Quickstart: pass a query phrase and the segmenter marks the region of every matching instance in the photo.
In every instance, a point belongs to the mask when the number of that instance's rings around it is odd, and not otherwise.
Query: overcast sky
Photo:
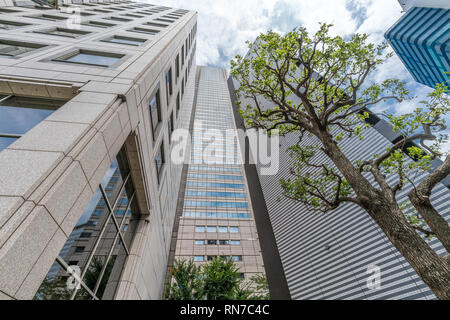
[[[355,33],[367,33],[371,42],[378,43],[384,40],[384,34],[403,14],[401,7],[396,0],[139,0],[143,2],[198,11],[197,56],[197,64],[202,65],[222,67],[228,69],[230,61],[236,54],[244,55],[248,50],[245,40],[252,41],[261,33],[270,29],[282,33],[286,33],[295,27],[304,26],[311,32],[317,30],[320,22],[333,23],[332,32],[347,38]],[[375,111],[382,111],[386,109],[395,113],[404,113],[412,110],[418,105],[417,100],[423,100],[431,89],[414,81],[409,73],[395,54],[388,62],[379,67],[370,80],[381,81],[387,78],[397,78],[407,82],[407,86],[412,94],[419,97],[414,103],[409,102],[393,105],[379,105]],[[450,143],[446,144],[445,150],[450,149]]]

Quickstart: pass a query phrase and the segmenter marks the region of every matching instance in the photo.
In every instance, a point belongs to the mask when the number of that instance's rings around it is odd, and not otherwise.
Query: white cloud
[[[244,55],[248,49],[244,41],[252,41],[261,33],[271,29],[275,31],[284,33],[301,26],[305,27],[311,32],[317,30],[320,22],[330,23],[334,25],[332,31],[333,35],[350,36],[355,33],[365,33],[369,35],[369,41],[377,44],[384,40],[384,33],[402,16],[402,9],[396,0],[244,0],[161,0],[157,1],[147,0],[140,0],[145,2],[198,11],[197,58],[198,65],[208,65],[229,68],[229,62],[237,54]],[[412,77],[398,57],[395,56],[382,65],[369,77],[368,81],[380,82],[388,78],[397,78],[406,82],[411,94],[421,98],[398,104],[389,103],[377,105],[373,110],[379,112],[387,110],[392,113],[400,114],[412,111],[415,107],[419,106],[418,101],[423,100],[431,89],[414,81]],[[445,148],[450,148],[448,143]]]

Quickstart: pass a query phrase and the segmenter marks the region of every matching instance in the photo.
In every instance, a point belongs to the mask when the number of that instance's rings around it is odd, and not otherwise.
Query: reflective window
[[[108,42],[121,44],[128,45],[138,46],[140,45],[147,41],[146,39],[134,38],[116,35],[101,41]]]
[[[207,226],[207,227],[206,231],[209,232],[217,232],[217,228],[214,226]]]
[[[135,27],[127,31],[142,33],[153,35],[155,35],[160,31],[156,30],[147,28],[139,27]]]
[[[166,73],[165,77],[166,81],[166,94],[167,104],[169,104],[169,98],[172,94],[173,93],[172,84],[172,68],[169,68],[169,69]]]
[[[238,233],[239,231],[239,227],[229,227],[230,234],[231,233]]]
[[[0,39],[0,55],[13,56],[18,56],[25,53],[41,48],[45,47],[45,45],[37,44],[33,43],[21,42],[17,41],[7,40]]]
[[[156,91],[153,95],[149,102],[149,104],[150,118],[152,127],[153,141],[157,140],[156,139],[156,135],[155,137],[157,127],[159,123],[160,123],[162,119],[161,110],[160,94],[159,87],[159,83]]]
[[[228,227],[226,226],[220,226],[219,225],[218,230],[220,233],[224,233],[228,232]]]
[[[36,293],[35,298],[39,300],[78,299],[82,300],[99,299],[112,299],[131,246],[139,214],[133,185],[127,160],[125,148],[123,147],[107,171],[100,184],[70,235],[56,260]],[[77,285],[76,281],[67,281],[71,274],[76,271],[82,282]],[[106,192],[106,186],[115,185]],[[100,215],[94,214],[101,211]],[[74,282],[73,286],[67,285]]]
[[[90,65],[105,67],[109,67],[118,62],[121,58],[125,56],[124,54],[119,54],[104,52],[95,51],[87,50],[80,49],[70,53],[54,59],[54,61],[79,64]]]
[[[164,147],[164,142],[161,142],[161,144],[156,155],[155,160],[156,167],[157,171],[158,181],[159,183],[161,180],[161,178],[162,168],[165,162]]]
[[[195,232],[205,232],[205,226],[196,226],[195,228]]]
[[[173,113],[172,111],[169,117],[168,124],[169,141],[170,141],[172,133],[174,130],[174,120]]]
[[[205,244],[205,240],[196,240],[194,241],[195,245],[204,245]]]
[[[51,35],[69,37],[74,38],[91,33],[90,32],[86,31],[64,28],[56,27],[56,28],[40,30],[33,31],[33,32]]]
[[[65,103],[65,101],[15,96],[0,96],[0,151],[4,149],[40,122],[46,118],[57,109]]]
[[[204,260],[204,256],[194,256],[194,259],[192,259],[196,262],[203,262]]]
[[[8,30],[18,28],[18,27],[30,25],[31,24],[25,23],[24,23],[13,21],[0,20],[0,29],[4,29]]]

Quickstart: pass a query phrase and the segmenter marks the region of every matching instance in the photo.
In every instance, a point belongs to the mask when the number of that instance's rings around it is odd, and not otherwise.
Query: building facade
[[[283,285],[283,274],[286,280],[287,289],[292,299],[435,299],[434,295],[376,224],[361,207],[348,203],[326,213],[316,212],[302,203],[282,197],[281,179],[290,178],[292,163],[288,148],[298,142],[298,133],[290,133],[280,138],[279,169],[276,174],[266,175],[261,173],[265,165],[257,162],[253,165],[246,165],[245,172],[253,198],[259,199],[258,203],[253,202],[257,227],[260,220],[266,220],[260,228],[272,229],[277,248],[271,250],[274,256],[278,251],[281,262],[272,264],[271,272],[280,274],[279,286]],[[370,117],[366,120],[371,126],[363,132],[363,141],[356,137],[343,139],[339,146],[351,161],[367,160],[374,154],[381,154],[401,138],[399,132],[395,133],[387,122],[369,111]],[[431,200],[436,209],[444,218],[450,221],[450,175],[433,189]],[[367,285],[374,270],[378,270],[381,282],[379,288]],[[228,83],[233,102],[237,101],[235,91],[239,86],[239,82],[229,77]],[[430,245],[438,254],[445,255],[446,251],[438,240],[430,240]],[[312,137],[305,135],[301,142],[302,146],[317,145],[317,141]],[[313,159],[318,163],[331,163],[324,153],[320,152]],[[406,200],[410,188],[406,188],[397,194],[399,203]],[[240,101],[243,106],[255,103],[250,99],[242,97]],[[431,165],[434,169],[443,162],[436,158]],[[236,116],[238,127],[244,128],[243,120]],[[416,181],[423,179],[426,174],[417,174]],[[394,176],[387,181],[393,185],[397,182]],[[267,251],[261,241],[263,249],[263,259]],[[292,97],[293,103],[299,103],[298,99]],[[251,59],[251,51],[245,56]],[[260,105],[271,105],[267,101]],[[377,183],[369,176],[370,182]]]
[[[385,33],[385,37],[390,43],[392,47],[412,76],[418,82],[433,88],[439,83],[443,83],[450,84],[449,75],[444,72],[450,72],[450,9],[447,2],[447,8],[439,7],[423,7],[419,5],[411,8]]]
[[[0,24],[0,299],[158,299],[162,297],[182,169],[182,165],[175,165],[169,159],[171,148],[170,134],[174,129],[187,127],[191,118],[195,73],[196,29],[197,13],[190,11],[127,1],[60,1],[58,10],[29,1],[6,1],[2,2]],[[69,286],[77,277],[81,278],[81,285]]]
[[[212,67],[197,67],[197,83],[194,100],[195,102],[191,127],[191,145],[188,165],[186,167],[185,183],[180,190],[177,227],[174,231],[174,258],[180,260],[191,260],[200,265],[217,257],[231,258],[240,271],[240,277],[244,280],[250,280],[254,276],[265,274],[258,234],[256,227],[246,179],[243,173],[242,158],[236,133],[236,129],[230,96],[228,91],[226,70]]]

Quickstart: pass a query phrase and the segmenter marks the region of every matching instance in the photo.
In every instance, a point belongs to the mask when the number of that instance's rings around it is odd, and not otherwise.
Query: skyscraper
[[[264,163],[249,164],[245,166],[245,172],[252,195],[258,202],[252,202],[258,231],[266,224],[270,224],[275,238],[276,248],[271,251],[275,253],[279,252],[280,266],[276,264],[272,270],[285,275],[287,290],[293,299],[435,299],[434,295],[367,213],[358,205],[347,203],[326,213],[315,211],[301,202],[288,199],[282,196],[281,179],[292,177],[291,169],[293,165],[288,148],[299,142],[299,132],[291,132],[280,138],[279,169],[275,174],[268,175],[262,174]],[[386,149],[401,139],[400,132],[394,132],[389,123],[367,110],[370,115],[366,120],[370,127],[365,130],[363,141],[356,137],[343,139],[339,144],[343,152],[351,161],[365,160],[374,154],[382,154]],[[431,198],[432,202],[443,217],[450,222],[450,175],[434,188]],[[380,272],[380,286],[375,288],[368,285],[374,265]],[[237,102],[235,91],[240,85],[236,79],[229,78],[228,83],[233,103]],[[305,134],[301,142],[301,147],[317,145],[317,140]],[[435,239],[430,242],[430,246],[441,255],[446,252],[441,243]],[[328,163],[326,155],[320,152],[313,159],[319,163]],[[397,194],[399,203],[407,199],[408,187]],[[242,106],[255,105],[253,100],[242,97],[240,101]],[[434,169],[442,163],[438,158],[431,163]],[[243,121],[237,116],[237,126],[245,129]],[[261,108],[270,108],[270,102],[261,103]],[[427,174],[421,173],[416,177],[419,182]],[[251,59],[252,55],[250,50],[245,57]],[[394,185],[396,181],[394,177],[388,180]],[[262,238],[263,258],[265,253]],[[320,169],[309,169],[309,173]],[[264,220],[261,227],[259,220]],[[295,96],[293,102],[298,103]],[[235,111],[238,104],[234,104]],[[410,163],[415,160],[409,159]]]
[[[0,299],[157,299],[162,297],[182,167],[169,161],[172,129],[188,127],[191,114],[195,74],[196,28],[197,13],[190,11],[127,1],[59,1],[59,9],[52,8],[43,1],[7,1],[2,2],[0,27]],[[75,277],[81,277],[81,286],[76,286]]]
[[[392,47],[410,73],[416,81],[433,88],[438,83],[444,83],[450,85],[449,76],[444,73],[450,71],[450,11],[447,4],[447,8],[439,7],[424,7],[430,5],[439,5],[438,1],[430,2],[424,1],[423,8],[420,1],[415,1],[413,7],[409,6],[407,11],[385,34],[385,38],[388,39]]]
[[[194,99],[193,117],[191,125],[192,140],[189,164],[186,168],[186,181],[180,191],[177,226],[174,230],[174,258],[181,260],[193,259],[196,263],[201,264],[219,256],[227,257],[233,260],[240,271],[242,279],[248,280],[257,275],[264,275],[265,271],[259,244],[259,236],[256,228],[246,179],[244,175],[240,150],[235,133],[235,124],[227,82],[227,75],[224,69],[209,67],[197,67],[197,82]]]

